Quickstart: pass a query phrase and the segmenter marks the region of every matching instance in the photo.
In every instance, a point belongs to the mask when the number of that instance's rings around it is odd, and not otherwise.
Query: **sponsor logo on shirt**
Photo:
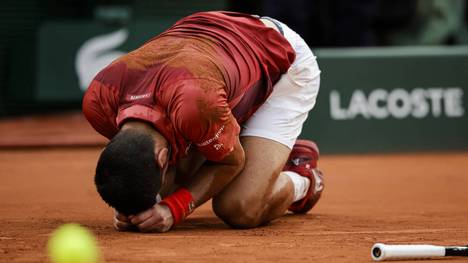
[[[128,99],[134,101],[132,100],[137,100],[145,98],[149,98],[151,95],[151,93],[144,93],[146,94],[134,95],[128,95]]]
[[[223,131],[224,131],[225,127],[225,125],[223,125],[216,133],[214,137],[203,142],[195,144],[200,147],[205,146],[210,144],[214,141],[218,139]],[[216,150],[218,150],[224,145],[220,144],[217,144],[214,146]]]

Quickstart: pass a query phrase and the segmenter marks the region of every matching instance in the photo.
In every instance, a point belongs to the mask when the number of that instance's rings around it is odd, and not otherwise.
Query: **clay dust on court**
[[[66,114],[58,116],[0,121],[0,250],[0,262],[47,262],[46,243],[51,232],[61,224],[72,222],[84,225],[96,235],[102,251],[104,262],[328,262],[371,262],[370,249],[374,242],[393,243],[424,243],[446,245],[466,245],[468,238],[468,152],[461,152],[370,155],[324,155],[318,164],[325,173],[326,187],[319,204],[307,215],[301,216],[287,215],[266,226],[250,230],[233,230],[224,225],[211,211],[209,203],[200,208],[183,224],[172,231],[162,234],[149,234],[117,232],[112,228],[113,211],[100,200],[93,185],[93,174],[96,160],[102,147],[103,139],[94,133],[78,114]],[[462,262],[463,259],[448,258],[437,262]]]

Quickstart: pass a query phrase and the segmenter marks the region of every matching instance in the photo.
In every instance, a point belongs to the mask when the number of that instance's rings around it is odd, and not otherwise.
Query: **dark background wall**
[[[183,0],[158,1],[152,0],[5,0],[0,5],[0,117],[80,109],[83,90],[79,83],[80,76],[75,65],[81,47],[90,40],[125,30],[128,34],[123,41],[105,52],[116,55],[132,50],[151,37],[166,29],[179,18],[198,11],[227,10],[271,16],[284,22],[303,37],[317,55],[321,71],[321,88],[316,107],[305,124],[302,137],[311,138],[326,146],[324,152],[370,152],[468,149],[468,96],[468,38],[465,0],[275,0],[247,1],[207,0],[203,1]],[[89,69],[95,61],[83,63]]]

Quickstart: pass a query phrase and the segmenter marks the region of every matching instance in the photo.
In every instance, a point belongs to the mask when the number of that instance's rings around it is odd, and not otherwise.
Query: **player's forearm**
[[[216,163],[208,161],[200,168],[192,179],[187,185],[188,190],[190,191],[193,197],[196,208],[216,195],[230,182],[240,173],[244,166],[244,159],[238,161],[240,162],[229,164],[224,164]]]
[[[216,195],[241,172],[245,164],[245,155],[244,150],[238,137],[235,143],[234,142],[233,148],[229,154],[219,161],[206,161],[195,174],[195,176],[191,177],[187,183],[186,186],[192,195],[195,207],[199,206]]]

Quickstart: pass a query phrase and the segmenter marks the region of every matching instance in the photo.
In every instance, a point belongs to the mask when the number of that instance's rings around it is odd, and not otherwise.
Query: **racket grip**
[[[374,261],[378,261],[389,260],[426,258],[437,257],[441,257],[445,256],[445,247],[441,246],[429,245],[387,245],[380,243],[375,243],[371,250],[371,255]]]

